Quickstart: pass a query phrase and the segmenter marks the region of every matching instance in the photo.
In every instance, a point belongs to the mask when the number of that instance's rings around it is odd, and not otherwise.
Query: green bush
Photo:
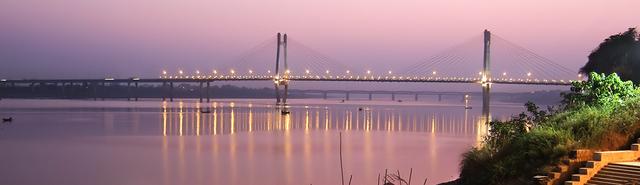
[[[502,146],[500,150],[496,152],[489,147],[474,148],[463,155],[461,174],[460,173],[461,184],[524,184],[530,181],[530,177],[538,173],[548,164],[554,164],[561,158],[559,157],[566,155],[572,142],[568,133],[551,129],[538,129],[515,138],[510,142]]]
[[[626,99],[638,96],[638,90],[631,81],[622,81],[616,73],[608,75],[591,72],[589,75],[589,80],[585,81],[576,81],[572,83],[571,92],[563,95],[564,97],[563,102],[567,108],[574,108],[587,105],[605,105],[620,104]]]

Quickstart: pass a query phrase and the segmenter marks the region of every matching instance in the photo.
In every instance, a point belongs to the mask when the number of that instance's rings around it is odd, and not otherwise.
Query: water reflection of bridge
[[[421,110],[411,111],[379,107],[360,109],[356,107],[340,108],[327,108],[318,106],[310,107],[293,107],[290,114],[282,114],[271,105],[246,105],[238,106],[233,103],[220,103],[216,102],[208,104],[196,103],[194,107],[180,101],[177,106],[170,106],[165,102],[162,111],[162,135],[190,136],[209,135],[223,135],[261,131],[284,131],[299,130],[307,132],[312,131],[327,131],[331,130],[350,131],[361,131],[368,132],[372,131],[393,132],[419,132],[456,135],[461,136],[474,136],[481,137],[486,131],[486,125],[479,113],[464,108],[464,113],[426,113]]]

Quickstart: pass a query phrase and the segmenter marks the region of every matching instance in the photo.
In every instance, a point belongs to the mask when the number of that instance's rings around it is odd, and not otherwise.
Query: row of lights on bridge
[[[448,80],[463,80],[467,81],[472,80],[476,81],[479,80],[483,82],[497,81],[520,82],[546,82],[561,83],[572,82],[573,80],[566,81],[564,80],[531,79],[532,73],[528,72],[526,73],[527,79],[517,78],[507,78],[507,72],[502,72],[502,78],[487,79],[486,77],[478,78],[452,77],[437,77],[419,78],[416,76],[412,77],[408,76],[391,77],[387,76],[378,76],[377,80]],[[249,70],[249,75],[244,75],[236,76],[236,71],[232,69],[229,71],[231,75],[218,75],[218,70],[213,70],[213,76],[209,74],[208,78],[240,78],[244,79],[249,78],[280,78],[280,75],[274,76],[254,75],[254,70]],[[190,76],[185,74],[183,70],[178,70],[179,76],[167,76],[168,72],[164,69],[162,78],[207,78],[206,74],[202,76],[200,71],[196,69],[196,74]],[[294,78],[301,78],[306,79],[310,78],[321,79],[334,79],[334,76],[325,76],[311,75],[311,70],[305,70],[306,76],[294,76]],[[376,79],[372,74],[372,70],[366,70],[367,76],[360,77],[355,75],[355,79],[361,79],[372,80]],[[354,79],[354,76],[350,75],[351,76],[342,75],[344,76],[335,76],[335,79]],[[286,70],[284,75],[289,75],[292,71]],[[582,75],[578,74],[578,80],[582,80]],[[351,70],[346,70],[346,74],[351,74]],[[437,75],[437,71],[432,71],[432,75]],[[392,71],[387,71],[389,75],[393,74]],[[477,75],[482,76],[483,72],[479,72]],[[330,74],[330,70],[326,70],[325,73]],[[269,69],[267,72],[272,73]],[[371,75],[370,79],[368,75]]]
[[[179,70],[177,75],[182,76],[186,74],[183,70]],[[236,75],[237,71],[233,69],[229,70],[229,71],[231,75]],[[162,74],[164,76],[168,75],[168,71],[164,70],[163,69]],[[213,70],[212,74],[214,75],[218,75],[220,73],[216,70]],[[370,70],[366,70],[366,75],[371,75],[373,72]],[[526,76],[531,78],[532,74],[532,73],[527,71]],[[248,70],[248,74],[253,75],[255,71],[251,70]],[[306,68],[305,73],[306,74],[308,75],[312,72]],[[196,70],[194,75],[199,75],[202,73],[198,70]],[[290,70],[286,70],[284,74],[290,74],[291,72]],[[431,75],[437,75],[437,71],[432,71]],[[326,70],[324,74],[330,74],[330,70]],[[346,74],[351,74],[351,70],[346,70]],[[507,72],[503,72],[501,76],[507,76]],[[389,70],[387,73],[390,75],[394,74]],[[482,76],[482,72],[478,72],[478,76]],[[578,78],[582,78],[582,74],[578,74]],[[267,73],[271,74],[271,70],[267,70]]]

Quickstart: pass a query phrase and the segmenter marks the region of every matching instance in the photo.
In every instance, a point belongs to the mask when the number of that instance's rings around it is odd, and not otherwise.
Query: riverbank
[[[640,134],[640,104],[639,89],[630,82],[622,82],[616,74],[607,76],[595,74],[591,74],[589,81],[575,83],[572,88],[572,92],[564,95],[562,104],[557,107],[542,110],[534,104],[527,104],[527,112],[514,117],[507,121],[492,121],[490,125],[491,129],[489,135],[484,138],[483,146],[474,148],[464,154],[461,164],[460,179],[443,184],[498,184],[502,185],[519,184],[536,184],[532,176],[546,174],[551,170],[552,166],[559,163],[561,159],[568,156],[569,151],[577,149],[605,150],[614,150],[628,148]]]

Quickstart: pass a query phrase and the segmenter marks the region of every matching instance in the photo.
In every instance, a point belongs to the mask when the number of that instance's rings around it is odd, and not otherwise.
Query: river
[[[209,103],[199,103],[195,100],[180,100],[173,102],[145,101],[30,100],[2,99],[0,103],[0,117],[13,117],[13,122],[0,124],[0,184],[25,185],[55,184],[76,185],[86,184],[103,185],[141,185],[259,184],[263,185],[340,184],[340,133],[342,137],[342,153],[345,184],[351,178],[352,184],[376,184],[379,175],[384,176],[385,170],[408,179],[410,171],[413,184],[422,184],[427,178],[427,184],[435,184],[457,178],[461,155],[472,147],[479,145],[482,135],[487,132],[478,104],[472,109],[465,109],[460,102],[435,102],[349,101],[302,99],[291,99],[290,114],[283,115],[273,105],[273,100],[248,99],[222,100]],[[523,110],[521,104],[493,103],[492,118],[505,118]]]

